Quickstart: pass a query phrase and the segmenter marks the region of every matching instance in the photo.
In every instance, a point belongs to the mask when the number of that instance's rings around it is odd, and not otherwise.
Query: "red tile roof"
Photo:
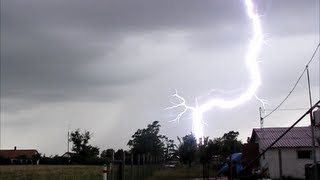
[[[294,127],[282,138],[271,148],[277,148],[281,147],[281,148],[302,147],[312,147],[311,128],[309,127]],[[260,128],[253,129],[253,130],[251,138],[251,142],[255,142],[258,139],[260,142],[260,148],[264,149],[268,147],[270,145],[288,129],[288,127],[277,127],[275,128],[264,128],[260,129]]]
[[[31,149],[24,149],[26,150],[20,149],[22,150],[0,150],[0,157],[12,159],[22,157],[20,156],[25,156],[27,158],[31,158],[35,155],[38,155],[39,154],[37,150]]]

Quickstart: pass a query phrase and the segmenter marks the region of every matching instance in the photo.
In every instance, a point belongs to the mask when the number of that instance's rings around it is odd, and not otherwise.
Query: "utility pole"
[[[1,129],[2,128],[1,121],[1,116],[0,118],[0,150],[2,146],[1,145],[2,141],[1,143],[1,139],[2,135],[1,137],[2,130]],[[1,111],[1,104],[0,106],[0,113]]]
[[[262,114],[262,109],[263,108],[259,107],[260,121],[260,127],[262,130],[263,127],[263,122],[264,124]]]
[[[69,148],[70,138],[69,131],[68,129],[67,140],[67,151],[69,155]]]
[[[311,130],[312,142],[312,147],[313,159],[315,167],[314,170],[314,174],[315,180],[319,179],[318,178],[317,165],[316,153],[315,142],[314,129],[315,123],[313,117],[312,111],[310,111],[310,117],[311,127],[310,125]],[[309,93],[309,97],[310,107],[312,107],[312,98],[311,93],[310,78],[308,65],[306,66],[307,72],[308,87]]]
[[[69,147],[70,143],[70,126],[72,125],[68,124],[68,128],[67,139],[67,151],[69,155],[69,151],[70,147],[69,149],[70,145]]]

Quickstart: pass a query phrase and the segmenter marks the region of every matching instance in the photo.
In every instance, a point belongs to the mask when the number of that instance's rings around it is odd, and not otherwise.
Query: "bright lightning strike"
[[[183,114],[190,110],[192,111],[193,115],[193,125],[192,130],[195,136],[198,140],[203,137],[203,124],[204,126],[203,118],[203,114],[208,111],[215,107],[222,108],[233,108],[240,105],[254,97],[258,100],[265,106],[265,100],[261,99],[257,97],[256,92],[261,84],[261,80],[259,68],[257,59],[264,40],[260,19],[252,0],[244,0],[245,5],[246,9],[246,13],[252,24],[253,35],[249,43],[247,52],[245,58],[245,62],[249,72],[251,82],[247,90],[234,99],[214,98],[208,99],[204,104],[198,104],[196,99],[196,106],[187,106],[185,99],[176,92],[173,96],[178,99],[179,103],[172,106],[166,109],[173,109],[182,107],[184,109],[176,117],[173,121],[179,121]]]

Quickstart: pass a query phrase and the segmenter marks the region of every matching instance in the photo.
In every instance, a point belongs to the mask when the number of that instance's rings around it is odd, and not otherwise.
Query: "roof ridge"
[[[263,128],[252,128],[255,130],[272,129],[287,129],[291,127],[265,127]],[[295,129],[309,128],[311,126],[299,126],[297,127],[292,127]]]

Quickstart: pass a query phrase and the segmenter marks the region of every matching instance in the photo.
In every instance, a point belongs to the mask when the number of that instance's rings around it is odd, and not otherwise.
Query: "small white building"
[[[294,127],[269,150],[260,159],[260,163],[261,171],[266,173],[270,178],[275,179],[280,179],[280,176],[299,178],[305,178],[305,164],[312,164],[313,162],[312,144],[311,131],[311,127]],[[252,143],[258,143],[259,148],[259,152],[261,152],[267,148],[270,145],[289,128],[261,128],[253,129],[250,141]],[[320,152],[318,143],[316,141],[316,157],[318,162],[320,159]]]

